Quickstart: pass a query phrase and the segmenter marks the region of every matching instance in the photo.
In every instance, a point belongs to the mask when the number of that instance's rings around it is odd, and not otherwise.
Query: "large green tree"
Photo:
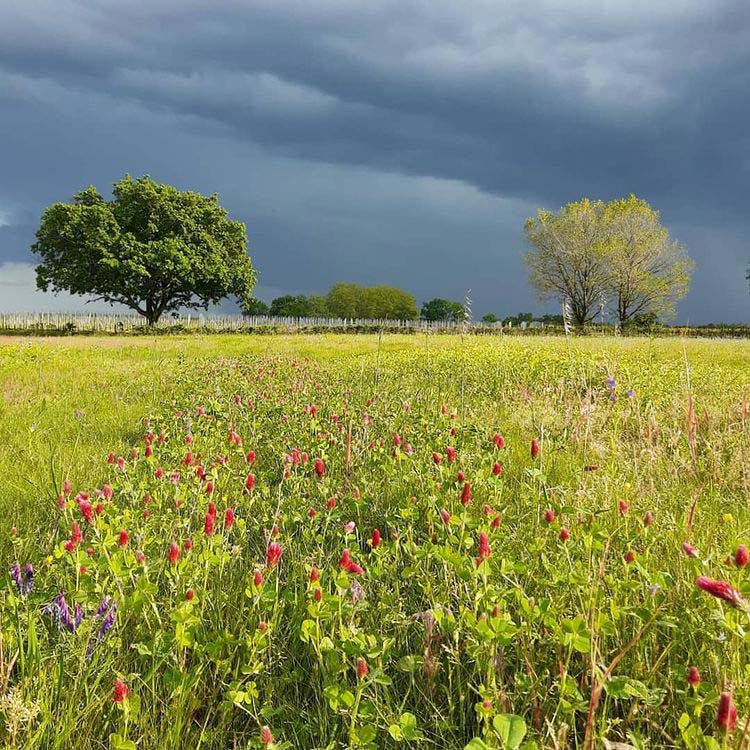
[[[328,309],[327,298],[323,295],[310,295],[307,299],[308,317],[327,317],[331,314]]]
[[[129,307],[145,317],[149,324],[156,323],[164,313],[182,308],[206,308],[233,294],[243,303],[249,303],[256,278],[247,250],[246,227],[240,222],[231,220],[216,196],[205,196],[157,183],[145,176],[135,180],[127,176],[114,185],[112,201],[105,200],[94,187],[89,187],[74,196],[72,203],[56,203],[45,210],[32,250],[42,258],[36,270],[38,287],[45,291],[63,291]]]

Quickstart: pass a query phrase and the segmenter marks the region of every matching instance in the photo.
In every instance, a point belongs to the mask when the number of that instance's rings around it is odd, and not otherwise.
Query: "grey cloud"
[[[747,230],[746,198],[750,175],[750,141],[745,124],[750,114],[750,6],[740,0],[659,3],[538,0],[524,3],[468,2],[228,2],[108,2],[30,2],[0,11],[0,105],[7,116],[0,126],[0,152],[9,168],[0,178],[0,210],[12,201],[36,216],[47,201],[66,197],[87,181],[104,188],[125,171],[146,172],[209,192],[214,189],[247,220],[264,281],[273,287],[323,289],[338,276],[398,282],[422,294],[460,294],[470,286],[482,306],[538,307],[524,283],[519,257],[522,219],[538,205],[553,207],[586,194],[609,198],[633,191],[653,202],[692,248],[699,262],[695,288],[682,309],[693,318],[721,318],[721,305],[709,297],[713,279],[743,276],[737,265]],[[740,282],[732,284],[731,314],[747,310]],[[0,237],[0,258],[19,258],[18,241]],[[709,246],[731,269],[704,262]],[[440,202],[439,189],[446,190],[458,204]],[[267,181],[262,187],[252,176],[262,172]],[[399,206],[388,200],[393,191],[401,196]]]

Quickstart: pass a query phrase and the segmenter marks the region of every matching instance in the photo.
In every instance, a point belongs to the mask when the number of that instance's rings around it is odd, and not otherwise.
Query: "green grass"
[[[260,727],[269,725],[278,748],[529,747],[599,746],[603,737],[637,746],[740,747],[750,704],[747,612],[697,589],[696,576],[724,579],[750,598],[746,570],[726,563],[740,544],[750,544],[750,344],[739,341],[412,336],[229,337],[4,339],[0,343],[1,571],[30,562],[36,570],[34,591],[24,598],[6,574],[0,595],[0,707],[8,746],[104,748],[262,747]],[[76,633],[61,632],[42,609],[60,590],[86,614]],[[73,496],[108,485],[115,493],[91,523],[85,522]],[[114,627],[94,648],[97,603],[106,595],[118,602]],[[732,735],[716,726],[720,692],[731,692],[741,717]],[[167,561],[169,543],[190,537],[195,547],[174,566]],[[283,552],[278,568],[264,562],[274,522]],[[345,546],[365,572],[342,573],[337,562]],[[112,703],[112,689],[119,677],[132,691],[124,704]],[[209,499],[218,506],[214,534],[203,534]],[[84,542],[65,552],[73,520],[81,525]],[[478,539],[486,532],[492,554],[477,567]],[[692,664],[701,671],[702,685],[690,688],[685,675]],[[144,433],[165,434],[146,458]],[[74,488],[63,509],[57,503],[65,478]],[[285,458],[296,447],[311,462],[290,465]],[[314,457],[323,458],[327,472],[318,480],[311,469]],[[227,506],[236,511],[237,523],[225,530],[222,519]],[[460,500],[464,480],[471,483],[472,500],[465,508]],[[32,721],[21,719],[23,705],[40,708]],[[108,453],[124,457],[124,471],[106,461]],[[255,489],[243,489],[248,470],[256,475]],[[370,545],[374,527],[383,533],[380,548]],[[357,659],[365,659],[369,672],[357,678]],[[699,550],[694,559],[683,554],[684,541]],[[231,430],[242,436],[242,447],[227,442]],[[322,571],[319,583],[308,580],[313,564]],[[456,447],[456,464],[449,465],[445,447]],[[532,437],[540,442],[540,456],[529,455]],[[501,451],[491,441],[496,432],[507,440]],[[121,528],[129,532],[127,547],[117,545]],[[208,477],[194,478],[199,461]],[[607,377],[617,382],[612,401]],[[248,468],[246,450],[258,456]]]

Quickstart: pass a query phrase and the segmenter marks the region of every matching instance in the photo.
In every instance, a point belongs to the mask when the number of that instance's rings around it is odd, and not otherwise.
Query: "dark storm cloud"
[[[522,219],[539,205],[554,207],[585,194],[605,198],[635,192],[659,207],[676,234],[689,243],[698,263],[694,287],[681,312],[692,320],[749,317],[744,281],[747,188],[750,183],[750,96],[750,6],[742,0],[702,3],[685,0],[669,3],[535,0],[527,3],[317,2],[159,2],[26,3],[0,10],[0,145],[0,222],[29,225],[28,215],[90,181],[104,188],[125,171],[145,172],[208,192],[215,189],[248,225],[263,283],[276,288],[320,291],[338,277],[401,283],[419,295],[472,293],[482,309],[534,308],[519,260]],[[16,229],[11,242],[0,233],[0,259],[22,260]],[[713,292],[720,280],[724,299],[717,301]]]
[[[0,262],[5,261],[15,261],[20,262],[28,259],[28,248],[34,240],[35,227],[32,225],[15,225],[0,226],[0,249],[5,250],[0,257]]]

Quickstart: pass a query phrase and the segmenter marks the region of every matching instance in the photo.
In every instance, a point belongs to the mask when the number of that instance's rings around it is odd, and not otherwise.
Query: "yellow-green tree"
[[[566,205],[556,213],[540,209],[535,217],[529,218],[525,224],[525,233],[531,249],[524,258],[530,274],[530,282],[542,299],[565,299],[569,305],[574,324],[580,328],[592,321],[598,312],[607,289],[609,277],[607,243],[602,219],[606,205],[601,201],[583,200]]]
[[[415,298],[406,291],[396,288],[384,286],[363,287],[357,284],[347,283],[336,283],[330,290],[327,297],[327,307],[331,314],[337,317],[370,319],[407,320],[415,319],[418,315]]]
[[[574,324],[581,327],[592,321],[606,304],[612,308],[620,324],[624,326],[637,316],[673,317],[677,303],[688,291],[693,265],[683,245],[672,238],[661,222],[659,214],[645,201],[632,195],[607,203],[585,199],[565,205],[558,213],[542,210],[524,225],[530,249],[525,258],[530,274],[530,282],[542,299],[564,299],[569,307]]]
[[[669,231],[661,224],[659,212],[654,210],[646,201],[631,195],[627,198],[612,201],[606,206],[603,217],[608,243],[609,286],[613,300],[613,305],[619,322],[623,327],[636,316],[650,313],[660,318],[673,318],[676,304],[688,291],[694,263],[687,255],[685,247],[671,237]]]
[[[359,313],[361,308],[359,300],[361,288],[357,284],[340,282],[333,285],[329,291],[327,297],[327,307],[331,315],[342,318],[356,318],[360,317]]]

